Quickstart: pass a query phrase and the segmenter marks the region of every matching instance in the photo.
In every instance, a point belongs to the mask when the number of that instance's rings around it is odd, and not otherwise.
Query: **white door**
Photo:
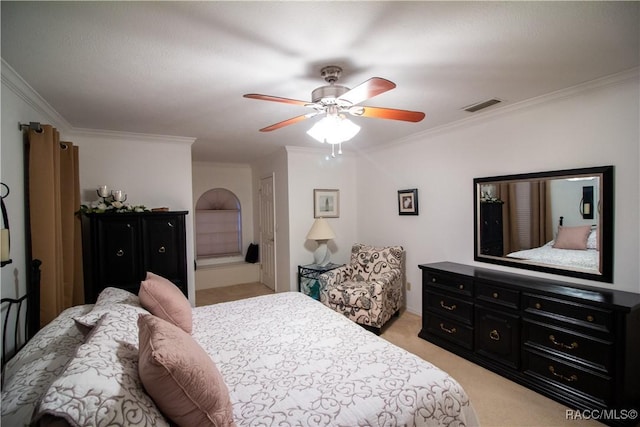
[[[275,290],[276,275],[275,262],[275,214],[274,191],[274,182],[273,175],[262,179],[260,183],[259,195],[260,225],[260,245],[259,249],[261,266],[261,282],[271,289]]]

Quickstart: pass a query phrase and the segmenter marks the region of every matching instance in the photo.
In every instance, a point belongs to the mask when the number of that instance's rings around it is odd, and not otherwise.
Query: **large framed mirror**
[[[613,166],[596,167],[478,178],[474,179],[474,260],[479,261],[611,283],[613,279],[613,198],[614,187]]]

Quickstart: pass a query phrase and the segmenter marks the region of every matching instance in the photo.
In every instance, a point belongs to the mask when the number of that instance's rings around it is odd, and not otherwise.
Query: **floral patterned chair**
[[[327,272],[319,276],[320,299],[322,303],[368,329],[379,334],[382,327],[393,315],[397,315],[404,302],[405,270],[405,250],[400,246],[377,247],[361,244],[356,244],[352,247],[350,264]]]

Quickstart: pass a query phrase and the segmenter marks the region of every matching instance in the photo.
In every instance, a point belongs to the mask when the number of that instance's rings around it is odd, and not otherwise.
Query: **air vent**
[[[498,103],[502,102],[500,99],[494,98],[492,99],[491,99],[474,104],[468,106],[463,108],[465,111],[472,112],[476,112],[483,109],[487,108]]]

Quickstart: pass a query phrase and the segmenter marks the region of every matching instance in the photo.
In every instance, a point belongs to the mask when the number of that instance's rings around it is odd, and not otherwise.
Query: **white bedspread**
[[[216,363],[230,391],[234,418],[238,426],[465,426],[479,425],[478,419],[462,387],[446,373],[412,354],[378,337],[305,295],[289,292],[193,309],[194,337]],[[141,307],[122,303],[100,307],[101,320],[85,338],[74,319],[84,318],[93,306],[81,306],[68,309],[36,335],[6,366],[2,399],[2,425],[29,425],[35,413],[63,417],[72,425],[111,425],[111,419],[135,419],[125,425],[158,425],[140,414],[153,414],[157,408],[151,403],[141,412],[140,400],[129,397],[144,392],[142,388],[122,390],[116,386],[137,373],[137,316]],[[92,375],[78,375],[77,366],[91,370]],[[53,410],[48,405],[52,402],[63,402]],[[128,413],[116,413],[124,407]],[[114,387],[122,392],[114,393]]]
[[[599,271],[599,251],[592,249],[581,250],[561,249],[552,248],[553,241],[542,246],[537,248],[508,253],[507,257],[522,259],[538,263],[583,269]]]
[[[462,387],[446,373],[412,354],[378,337],[305,295],[290,292],[197,308],[193,311],[194,337],[213,358],[221,372],[229,389],[238,426],[276,425],[285,426],[436,426],[479,425],[478,420]]]

